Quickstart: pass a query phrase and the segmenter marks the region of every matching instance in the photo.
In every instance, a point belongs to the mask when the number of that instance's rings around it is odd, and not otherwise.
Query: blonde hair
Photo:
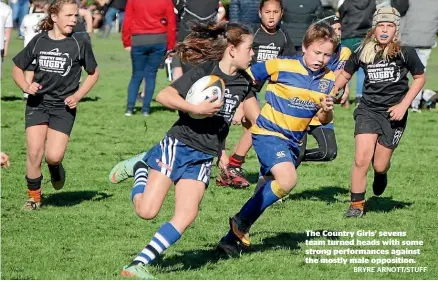
[[[375,31],[376,27],[375,27],[370,30],[358,49],[360,51],[360,55],[359,60],[366,64],[374,63],[375,57],[379,54],[381,54],[383,59],[387,61],[396,56],[401,51],[401,47],[399,38],[398,34],[395,34],[393,40],[388,44],[383,47],[379,44],[375,35]]]

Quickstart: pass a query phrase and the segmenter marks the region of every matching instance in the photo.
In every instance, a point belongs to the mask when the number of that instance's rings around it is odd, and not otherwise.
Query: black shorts
[[[49,128],[64,133],[69,136],[70,136],[74,123],[76,115],[76,109],[71,109],[67,106],[63,107],[49,107],[41,105],[35,106],[30,106],[29,103],[26,107],[25,118],[25,128],[45,123],[47,123]]]
[[[356,108],[354,112],[355,126],[355,130],[354,135],[363,134],[378,134],[378,142],[385,147],[393,150],[397,147],[404,132],[406,127],[407,122],[408,112],[407,112],[402,120],[398,121],[391,121],[390,118],[389,112],[381,111],[373,111],[366,107],[361,105]]]
[[[3,63],[4,55],[4,49],[1,49],[0,52],[0,56]]]

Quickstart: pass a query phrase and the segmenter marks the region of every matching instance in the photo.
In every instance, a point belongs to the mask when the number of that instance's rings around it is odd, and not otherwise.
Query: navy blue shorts
[[[267,135],[263,135],[253,134],[252,137],[254,150],[255,150],[259,160],[260,164],[260,174],[263,176],[270,175],[270,169],[277,164],[284,162],[292,162],[296,166],[297,161],[300,150],[298,144],[293,145],[285,139],[275,136]]]
[[[329,124],[321,125],[309,125],[308,131],[312,131],[313,129],[318,128],[330,129],[334,130],[334,124],[332,123],[327,123]]]
[[[170,178],[175,184],[181,179],[192,179],[204,182],[208,186],[210,178],[213,156],[199,151],[186,145],[177,139],[171,136],[166,136],[162,141],[147,152],[147,153],[143,159],[151,169],[158,171]]]

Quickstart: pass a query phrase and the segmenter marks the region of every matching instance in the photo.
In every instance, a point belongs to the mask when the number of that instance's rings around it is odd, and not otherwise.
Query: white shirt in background
[[[9,5],[6,4],[2,2],[0,2],[0,49],[4,49],[4,43],[6,39],[5,36],[5,28],[11,28],[13,27],[12,14],[12,10]]]
[[[20,29],[21,32],[24,37],[24,47],[30,42],[32,38],[40,32],[41,31],[37,31],[39,23],[47,16],[45,13],[39,12],[34,12],[31,14],[27,14],[23,19]]]

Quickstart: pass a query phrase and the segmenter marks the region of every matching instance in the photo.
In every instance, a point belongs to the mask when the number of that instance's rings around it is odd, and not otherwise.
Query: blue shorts
[[[213,156],[199,151],[186,145],[177,139],[171,136],[166,136],[162,141],[147,152],[147,153],[143,159],[151,169],[158,171],[170,178],[175,184],[181,179],[192,179],[204,182],[208,186],[210,177],[213,158]]]
[[[260,174],[263,176],[270,175],[270,171],[272,167],[279,163],[286,162],[292,162],[296,166],[299,154],[299,148],[298,144],[293,145],[286,140],[276,136],[252,134],[253,147],[258,157],[260,165]]]
[[[312,131],[313,129],[318,128],[330,129],[334,130],[334,124],[332,123],[327,123],[329,124],[321,125],[309,125],[308,131]]]

